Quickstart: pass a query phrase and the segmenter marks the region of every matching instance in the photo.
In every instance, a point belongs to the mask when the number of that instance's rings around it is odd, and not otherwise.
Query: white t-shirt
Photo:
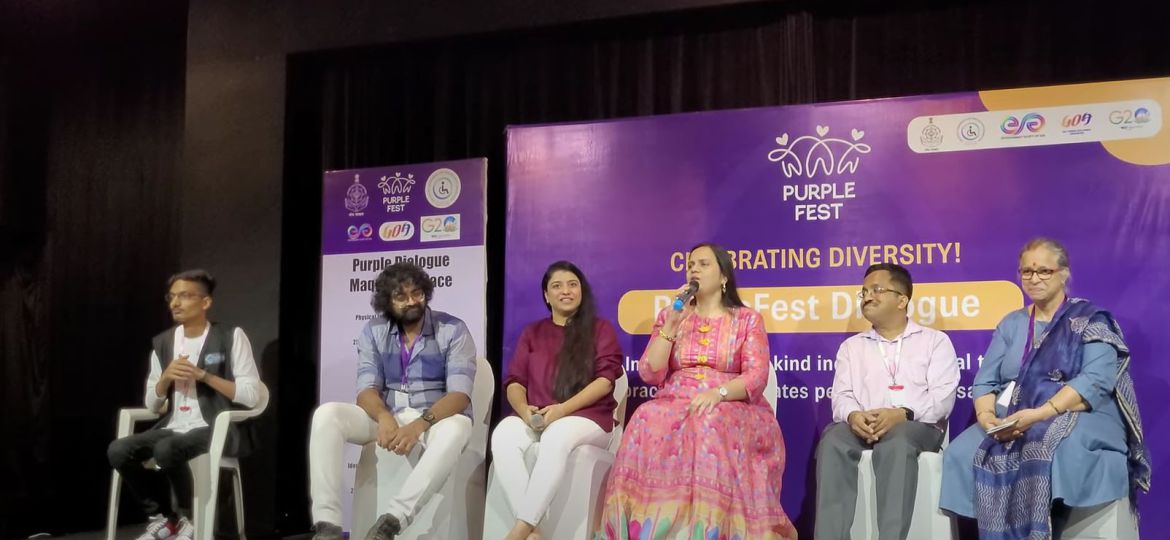
[[[235,328],[231,352],[232,372],[236,388],[233,401],[247,407],[254,407],[258,401],[258,389],[259,378],[250,342],[241,328]],[[185,433],[194,429],[208,426],[200,409],[196,391],[197,381],[175,381],[174,386],[174,403],[170,404],[171,416],[165,428],[178,433]],[[177,326],[173,333],[173,350],[176,358],[186,355],[190,364],[197,365],[210,328],[209,323],[199,337],[187,338],[182,326]],[[161,361],[153,350],[150,359],[150,372],[146,383],[145,402],[147,408],[157,412],[167,400],[167,396],[157,396],[156,386],[162,374]]]

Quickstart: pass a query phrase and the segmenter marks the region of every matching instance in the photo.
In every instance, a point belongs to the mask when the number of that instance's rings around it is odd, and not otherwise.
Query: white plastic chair
[[[245,540],[245,524],[242,491],[242,482],[238,459],[234,457],[224,457],[223,453],[230,424],[253,418],[264,412],[269,402],[269,390],[261,381],[258,387],[259,400],[254,408],[246,410],[232,410],[219,413],[214,420],[209,451],[187,461],[193,477],[193,499],[191,521],[195,528],[195,540],[213,540],[220,470],[227,470],[232,474],[237,530],[240,540]],[[161,416],[145,408],[120,409],[117,433],[118,440],[133,433],[135,423],[156,420]],[[106,533],[106,540],[115,540],[121,483],[120,473],[116,470],[112,471]]]
[[[546,516],[537,527],[543,538],[556,539],[586,539],[598,528],[603,503],[604,487],[622,436],[628,399],[628,379],[625,373],[614,382],[613,396],[617,404],[614,413],[615,423],[608,448],[604,449],[590,445],[579,446],[569,454],[565,476],[551,503]],[[484,517],[484,540],[502,539],[516,523],[516,515],[498,477],[493,463],[489,470],[487,505]],[[525,464],[530,472],[534,467],[540,448],[539,442],[530,446],[524,454]]]
[[[471,397],[473,419],[472,434],[455,467],[442,487],[421,507],[408,526],[395,537],[399,540],[418,539],[453,540],[481,539],[482,535],[485,483],[484,463],[486,458],[488,427],[495,384],[493,369],[486,359],[477,359],[477,368]],[[378,447],[375,442],[363,446],[355,473],[351,524],[349,529],[351,537],[364,537],[379,515],[385,512],[391,498],[409,475],[421,454],[416,451],[407,456],[401,456]]]
[[[1139,540],[1138,523],[1131,509],[1128,498],[1122,498],[1114,501],[1091,507],[1079,508],[1072,508],[1068,521],[1065,525],[1061,536],[1063,540]]]
[[[949,444],[949,422],[939,452],[922,452],[918,459],[918,477],[913,514],[907,540],[947,540],[957,537],[957,524],[954,519],[939,509],[942,473],[942,450]],[[878,538],[877,523],[876,484],[872,463],[872,450],[864,450],[858,466],[858,491],[854,518],[850,533],[851,538],[857,540],[872,540]]]

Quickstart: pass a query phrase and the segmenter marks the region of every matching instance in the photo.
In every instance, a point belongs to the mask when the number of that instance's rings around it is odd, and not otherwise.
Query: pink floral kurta
[[[761,315],[749,308],[734,308],[730,316],[707,318],[692,315],[681,324],[667,368],[653,372],[643,356],[638,369],[643,382],[660,387],[655,399],[641,405],[629,421],[607,485],[600,539],[674,539],[678,538],[759,540],[796,537],[796,532],[779,503],[785,459],[783,438],[772,408],[761,395],[771,371],[768,343]],[[711,414],[688,415],[688,404],[695,395],[739,377],[745,382],[749,400],[720,402]],[[650,336],[653,344],[667,312],[660,313]]]

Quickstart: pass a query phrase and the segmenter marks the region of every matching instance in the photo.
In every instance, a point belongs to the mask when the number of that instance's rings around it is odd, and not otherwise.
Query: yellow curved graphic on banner
[[[984,91],[978,92],[987,111],[1073,105],[1137,99],[1153,99],[1163,105],[1163,112],[1170,103],[1170,78],[1079,84],[1017,89]],[[1163,129],[1156,136],[1148,138],[1107,141],[1101,143],[1110,154],[1125,162],[1141,165],[1159,165],[1170,164],[1170,129]]]
[[[859,284],[835,286],[739,288],[740,295],[744,303],[762,313],[768,333],[852,333],[868,329],[871,325],[862,317],[857,296]],[[1023,294],[1017,284],[1006,281],[972,281],[916,284],[910,306],[910,317],[920,324],[942,330],[991,330],[1008,313],[1023,307]],[[657,313],[671,303],[676,289],[636,290],[625,293],[619,301],[618,320],[620,327],[633,336],[650,334]]]

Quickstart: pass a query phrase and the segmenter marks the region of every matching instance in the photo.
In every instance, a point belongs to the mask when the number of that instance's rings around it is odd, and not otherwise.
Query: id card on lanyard
[[[399,390],[394,390],[394,405],[396,410],[410,407],[408,384],[408,367],[415,348],[422,339],[421,334],[414,339],[409,348],[406,345],[403,333],[398,334],[400,349],[401,385]]]
[[[1032,350],[1035,332],[1035,305],[1033,305],[1030,310],[1029,322],[1028,323],[1026,340],[1021,360],[1019,371],[1017,375],[1017,379],[1024,374],[1025,367],[1029,358],[1029,354]],[[1016,386],[1016,380],[1011,380],[1001,393],[996,400],[996,404],[1005,408],[1010,407],[1011,398]]]
[[[887,387],[888,394],[890,399],[891,406],[896,408],[906,406],[905,391],[904,385],[900,384],[898,380],[898,372],[900,368],[900,361],[903,344],[903,337],[899,337],[896,342],[896,348],[892,363],[887,354],[886,349],[881,337],[879,336],[877,342],[877,346],[883,362],[883,365],[890,377],[890,383]]]

